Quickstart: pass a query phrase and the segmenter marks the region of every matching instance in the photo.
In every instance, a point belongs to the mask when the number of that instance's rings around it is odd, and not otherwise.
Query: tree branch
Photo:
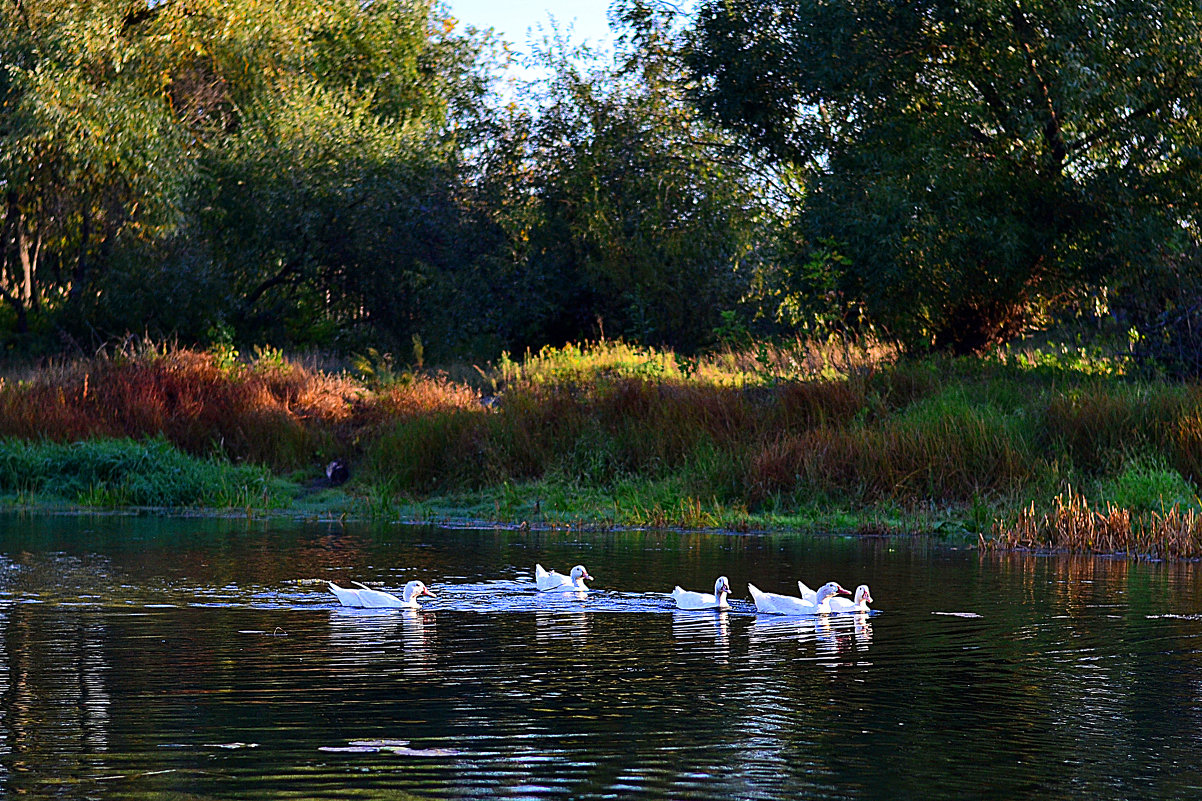
[[[1180,85],[1178,80],[1166,87],[1166,94],[1150,101],[1111,124],[1103,126],[1092,133],[1077,140],[1068,146],[1069,153],[1075,153],[1085,150],[1115,132],[1136,121],[1153,115],[1182,95],[1177,90]]]
[[[1012,8],[1012,21],[1019,44],[1026,58],[1026,65],[1037,89],[1047,117],[1043,133],[1045,143],[1050,149],[1052,173],[1057,176],[1062,170],[1068,151],[1064,140],[1062,127],[1047,82],[1041,74],[1032,41],[1036,38],[1034,29],[1016,1]]]
[[[247,307],[251,307],[269,290],[286,282],[296,270],[299,265],[299,260],[294,259],[285,263],[275,275],[263,281],[248,294],[246,300]]]
[[[132,8],[122,17],[121,34],[127,33],[131,28],[153,19],[169,7],[175,4],[175,0],[163,0],[152,5],[143,3]]]

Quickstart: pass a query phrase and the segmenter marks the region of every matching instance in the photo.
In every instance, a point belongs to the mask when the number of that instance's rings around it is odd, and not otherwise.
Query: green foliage
[[[133,243],[151,240],[179,222],[178,196],[194,175],[186,134],[174,124],[169,106],[163,102],[163,78],[170,49],[127,33],[122,23],[130,6],[110,1],[81,5],[67,2],[7,3],[0,8],[0,183],[4,197],[0,261],[0,297],[11,312],[14,331],[26,334],[46,309],[61,308],[78,320],[81,306],[108,274],[115,253]]]
[[[745,322],[735,310],[724,310],[719,313],[719,323],[713,328],[713,336],[718,343],[729,348],[742,348],[752,341],[751,334]]]
[[[686,101],[672,20],[651,12],[647,3],[625,3],[616,9],[629,27],[612,65],[555,38],[536,55],[535,65],[551,74],[545,82],[527,88],[528,111],[517,110],[501,121],[484,161],[488,171],[487,197],[508,237],[509,262],[491,284],[505,294],[498,305],[506,313],[496,322],[511,349],[589,338],[619,338],[645,344],[668,344],[687,351],[709,343],[718,311],[735,307],[745,286],[735,267],[751,255],[765,209],[753,174],[748,174],[731,139],[708,126]]]
[[[847,325],[847,312],[839,296],[838,288],[843,282],[844,274],[853,262],[841,252],[838,242],[827,239],[797,258],[778,259],[757,272],[752,290],[761,313],[794,330],[817,333],[833,330],[856,329],[854,325]]]
[[[1136,461],[1128,462],[1117,474],[1098,482],[1095,496],[1118,507],[1141,513],[1166,510],[1176,505],[1201,506],[1196,490],[1175,470],[1155,461]]]
[[[459,155],[476,134],[490,59],[485,40],[455,35],[445,9],[427,0],[382,3],[243,0],[236,2],[166,0],[141,8],[111,1],[84,4],[55,1],[0,5],[0,186],[3,190],[0,296],[10,331],[25,335],[47,317],[66,334],[91,338],[141,329],[199,340],[215,325],[230,325],[239,339],[303,345],[349,343],[365,331],[406,342],[422,304],[420,288],[476,250],[466,231],[482,221],[465,215]]]
[[[382,353],[375,348],[368,348],[364,354],[356,354],[351,357],[351,364],[357,376],[368,386],[377,390],[385,387],[403,382],[406,374],[397,370],[391,353]]]
[[[1191,379],[1202,377],[1202,248],[1195,248],[1175,258],[1154,260],[1116,286],[1111,303],[1117,317],[1128,325],[1128,336],[1133,364],[1146,374]]]
[[[926,3],[709,0],[699,7],[689,57],[701,109],[782,164],[801,172],[805,193],[795,196],[798,248],[818,270],[788,270],[775,281],[787,297],[813,298],[834,289],[847,308],[862,304],[871,321],[913,350],[934,346],[965,354],[1011,338],[1045,309],[1096,283],[1143,272],[1190,249],[1199,236],[1199,147],[1202,143],[1202,15],[1195,4],[1172,0],[1138,5],[1070,4],[1055,0],[1006,6],[984,1]],[[847,262],[821,263],[833,241]]]
[[[141,442],[126,439],[86,441],[66,444],[0,439],[0,491],[10,493],[23,492],[97,506],[205,507],[216,508],[277,508],[288,501],[266,469],[233,465],[186,456],[162,438]]]
[[[439,2],[168,0],[151,3],[45,1],[0,4],[0,344],[12,355],[99,343],[132,331],[214,345],[229,359],[252,345],[411,354],[416,371],[457,356],[476,360],[590,339],[675,348],[674,360],[637,357],[613,369],[651,379],[703,376],[714,344],[739,353],[735,380],[765,384],[811,375],[817,358],[828,380],[847,375],[826,338],[886,341],[914,351],[980,352],[1069,307],[1109,316],[1145,376],[1196,377],[1200,367],[1202,186],[1202,11],[1183,0],[1127,5],[1041,1],[1004,7],[985,1],[928,3],[704,0],[691,21],[649,0],[620,0],[611,11],[619,43],[611,60],[554,36],[526,62],[544,76],[519,87],[517,104],[488,93],[501,51],[487,35],[460,32]],[[1083,351],[1027,356],[1053,369],[1076,360],[1105,372],[1107,361]],[[763,336],[802,335],[810,352]]]

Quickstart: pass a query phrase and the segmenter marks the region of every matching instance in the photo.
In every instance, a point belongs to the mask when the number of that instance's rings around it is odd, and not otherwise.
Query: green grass
[[[127,439],[82,441],[75,443],[35,442],[11,439],[0,440],[0,493],[27,501],[38,499],[109,508],[133,506],[183,508],[280,509],[293,499],[287,485],[262,467],[235,466],[221,460],[189,457],[161,438],[140,442]]]

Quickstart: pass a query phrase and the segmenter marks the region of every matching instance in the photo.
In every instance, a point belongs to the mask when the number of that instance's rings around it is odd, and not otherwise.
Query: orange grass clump
[[[1134,519],[1130,511],[1107,504],[1105,513],[1091,509],[1086,498],[1070,488],[1066,494],[1058,495],[1054,500],[1054,510],[1042,516],[1036,512],[1034,504],[1020,512],[1014,522],[994,521],[990,539],[980,538],[981,547],[991,549],[1018,549],[1057,550],[1170,558],[1194,558],[1202,556],[1202,516],[1192,509],[1183,509],[1177,505],[1142,519]]]
[[[99,437],[140,439],[161,435],[183,450],[197,455],[220,450],[232,458],[289,467],[308,461],[317,453],[334,446],[339,425],[346,422],[361,391],[352,381],[281,362],[222,366],[213,353],[180,349],[135,356],[101,357],[44,370],[29,380],[0,384],[0,436],[65,442]]]

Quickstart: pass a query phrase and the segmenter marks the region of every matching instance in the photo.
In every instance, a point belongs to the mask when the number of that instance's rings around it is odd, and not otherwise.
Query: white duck
[[[676,601],[677,608],[684,610],[697,610],[728,609],[727,596],[730,591],[728,580],[725,576],[721,576],[715,582],[713,594],[687,591],[676,585],[670,596]]]
[[[359,590],[355,589],[341,587],[331,581],[327,581],[328,588],[338,599],[343,606],[354,607],[363,607],[365,605],[360,596]]]
[[[830,612],[835,613],[870,613],[868,604],[873,602],[868,585],[862,584],[856,588],[853,601],[838,597],[829,598]],[[797,581],[802,599],[813,602],[816,595],[815,591],[811,589],[801,581]]]
[[[829,599],[836,594],[850,595],[850,592],[843,588],[836,582],[832,581],[820,587],[812,602],[801,598],[764,592],[749,583],[748,587],[759,613],[785,615],[822,615],[831,613]]]
[[[555,591],[588,591],[588,587],[584,584],[584,580],[593,580],[583,565],[578,565],[572,568],[569,576],[565,576],[554,570],[547,571],[539,564],[535,565],[535,577],[537,590],[542,592]]]
[[[401,598],[389,593],[372,589],[358,581],[352,582],[360,588],[354,589],[340,587],[332,582],[328,582],[330,589],[344,606],[367,608],[397,608],[420,609],[417,597],[423,595],[437,597],[420,581],[415,580],[407,583],[403,590]]]

